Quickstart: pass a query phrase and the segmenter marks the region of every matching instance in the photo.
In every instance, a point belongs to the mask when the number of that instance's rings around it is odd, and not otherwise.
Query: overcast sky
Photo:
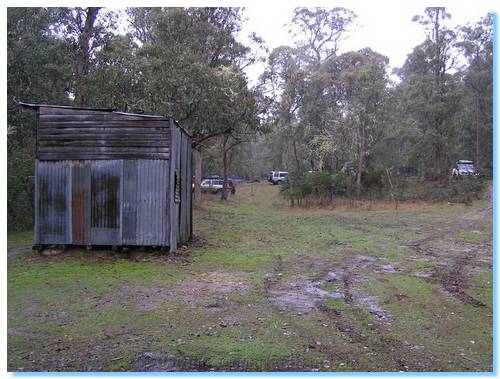
[[[339,1],[335,2],[329,1],[316,2],[312,4],[328,7],[342,6],[351,10],[359,16],[355,19],[353,30],[345,41],[340,45],[340,53],[368,47],[390,58],[390,72],[393,68],[402,66],[407,56],[413,48],[424,41],[425,35],[422,27],[418,23],[410,21],[414,15],[423,14],[425,7],[432,4],[421,2],[399,1],[352,1],[346,2]],[[255,5],[250,4],[246,6],[245,14],[248,19],[245,23],[242,35],[246,35],[253,30],[264,39],[271,50],[279,45],[288,45],[293,46],[294,42],[284,24],[288,24],[292,17],[293,8],[300,4],[295,2],[270,1],[266,3],[260,1]],[[444,1],[435,6],[446,6],[446,10],[453,17],[447,22],[450,27],[476,22],[494,8],[492,1]],[[263,70],[265,65],[259,64],[247,68],[246,73],[253,84]]]

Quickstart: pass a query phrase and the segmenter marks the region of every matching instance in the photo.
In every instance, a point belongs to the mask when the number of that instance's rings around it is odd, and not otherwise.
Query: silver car
[[[287,177],[289,173],[285,171],[271,171],[268,178],[268,181],[275,185],[277,184],[281,184]]]
[[[222,191],[223,185],[223,180],[219,179],[204,179],[201,183],[201,188],[202,192],[218,193],[218,192]]]

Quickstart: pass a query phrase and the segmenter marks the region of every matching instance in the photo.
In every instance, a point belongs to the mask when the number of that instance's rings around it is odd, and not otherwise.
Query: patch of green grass
[[[291,356],[294,345],[293,341],[288,341],[284,339],[274,340],[266,338],[238,339],[231,336],[224,335],[215,337],[202,337],[189,342],[185,345],[176,349],[181,354],[187,353],[192,356],[202,356],[207,364],[211,366],[221,367],[233,365],[237,363],[242,364],[246,369],[264,371],[268,369],[269,361],[284,359]]]
[[[484,228],[477,230],[464,230],[460,232],[458,238],[466,242],[471,243],[475,243],[488,242],[492,240],[492,224],[487,224]]]
[[[328,282],[324,284],[322,288],[323,289],[329,292],[334,292],[338,291],[338,286],[332,282]]]
[[[469,279],[469,287],[464,291],[468,294],[482,303],[491,309],[493,302],[493,291],[492,286],[493,278],[491,273],[485,273],[483,274],[474,276]]]
[[[31,246],[33,243],[33,232],[31,231],[27,231],[23,232],[9,233],[7,236],[7,247],[10,248],[18,247]]]
[[[439,291],[437,285],[428,282],[420,278],[398,275],[387,275],[383,277],[375,277],[370,281],[369,292],[379,294],[380,305],[392,313],[395,319],[391,325],[396,335],[417,346],[424,346],[427,350],[437,355],[446,351],[451,361],[456,362],[461,361],[461,353],[480,359],[486,366],[491,360],[491,320],[486,312],[478,312],[478,308],[470,304],[462,304],[458,299]],[[472,324],[462,322],[465,320],[476,320]]]
[[[346,303],[344,299],[338,298],[334,298],[330,299],[327,299],[322,302],[328,307],[332,309],[338,310],[342,310],[350,308]]]
[[[314,343],[317,339],[309,333],[314,333],[314,328],[311,330],[309,325],[303,323],[304,319],[298,319],[276,314],[271,310],[266,312],[262,324],[258,327],[252,326],[251,322],[242,324],[238,327],[221,328],[212,330],[211,335],[202,335],[174,344],[172,348],[175,353],[200,358],[210,366],[219,367],[238,367],[244,370],[269,371],[276,367],[284,367],[288,364],[292,367],[299,367],[323,360],[321,352],[311,349],[307,349],[308,344]]]
[[[130,363],[133,357],[127,356],[114,361],[107,367],[107,371],[112,372],[123,372],[130,371],[132,368],[132,364]]]

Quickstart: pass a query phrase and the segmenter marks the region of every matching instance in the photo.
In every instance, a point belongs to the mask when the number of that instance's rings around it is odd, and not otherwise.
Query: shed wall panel
[[[123,193],[122,210],[123,214],[122,219],[123,220],[122,227],[122,243],[125,245],[137,245],[137,236],[136,232],[137,226],[137,211],[139,194],[137,190],[138,182],[138,175],[137,160],[124,160],[123,165]]]
[[[170,120],[160,117],[147,117],[123,115],[118,113],[59,108],[40,108],[37,132],[37,158],[41,160],[50,160],[73,159],[77,160],[90,159],[168,159],[170,148]]]
[[[117,160],[115,161],[96,161],[91,163],[91,220],[90,224],[91,232],[91,244],[100,245],[116,245],[121,244],[121,227],[120,223],[121,215],[121,197],[122,161]]]
[[[183,133],[181,133],[181,145],[180,143],[181,151],[180,163],[181,171],[181,191],[182,191],[180,207],[180,221],[179,242],[182,243],[188,240],[188,232],[187,228],[188,218],[188,209],[187,207],[188,203],[187,199],[188,195],[188,188],[187,184],[192,180],[188,177],[187,166],[187,144],[188,140],[187,136]]]
[[[58,162],[38,162],[36,166],[36,187],[38,192],[37,199],[37,219],[36,223],[38,230],[36,243],[43,244],[69,244],[72,242],[71,237],[71,220],[70,216],[71,200],[71,176],[69,163],[65,161]]]
[[[137,224],[136,231],[137,245],[142,245],[165,246],[169,244],[167,232],[168,228],[166,194],[168,190],[168,162],[164,160],[137,160],[137,193],[139,194],[137,208]]]
[[[171,133],[172,148],[170,158],[170,204],[169,208],[170,212],[170,251],[175,252],[177,249],[177,244],[179,240],[179,221],[180,203],[176,199],[175,189],[176,185],[176,179],[180,173],[180,156],[181,150],[180,146],[181,140],[181,133],[179,128],[175,126],[171,127],[172,135]]]
[[[72,223],[72,244],[81,245],[85,245],[89,243],[90,239],[90,206],[91,172],[90,168],[91,166],[89,161],[71,161],[72,199],[71,215]]]
[[[187,150],[187,158],[186,162],[187,166],[187,178],[189,178],[188,186],[187,207],[188,222],[187,223],[187,234],[188,240],[192,238],[192,198],[193,194],[192,189],[192,153],[191,138],[188,137]]]

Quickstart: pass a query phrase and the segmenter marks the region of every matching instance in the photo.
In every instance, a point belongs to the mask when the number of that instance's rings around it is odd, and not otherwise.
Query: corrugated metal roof
[[[170,116],[149,115],[141,113],[134,113],[120,112],[113,108],[92,108],[88,107],[68,106],[59,105],[41,104],[33,103],[17,102],[21,106],[31,108],[55,108],[66,109],[81,110],[92,111],[113,113],[119,115],[140,117],[151,118],[155,118],[164,120],[168,120]]]
[[[131,116],[149,118],[154,118],[160,120],[168,120],[172,118],[176,125],[185,133],[190,137],[192,136],[173,116],[169,115],[162,116],[158,115],[151,115],[139,113],[134,113],[120,112],[113,108],[94,108],[73,106],[53,105],[49,104],[29,103],[19,101],[17,104],[24,107],[31,108],[39,108],[43,107],[48,108],[60,108],[64,109],[85,110],[89,111],[106,112],[126,116]]]
[[[150,118],[156,118],[165,120],[168,119],[169,116],[165,117],[165,116],[151,115],[132,113],[120,112],[114,111],[112,113],[120,115],[129,116],[145,117]]]
[[[52,108],[73,109],[78,110],[99,111],[109,112],[113,112],[117,109],[97,108],[80,107],[74,106],[52,105],[46,104],[28,103],[22,102],[18,102],[19,105],[24,107],[33,108],[38,108],[43,107]]]

